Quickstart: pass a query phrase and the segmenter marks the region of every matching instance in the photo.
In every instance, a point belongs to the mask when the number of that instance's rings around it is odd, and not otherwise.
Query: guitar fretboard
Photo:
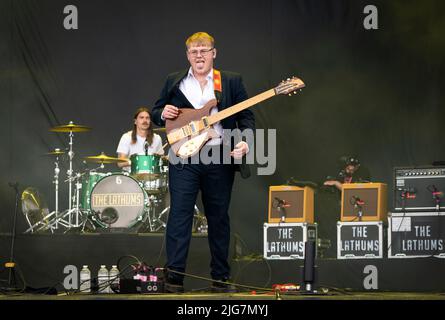
[[[208,117],[208,120],[210,125],[220,121],[232,115],[250,107],[261,102],[270,98],[276,95],[275,89],[271,89],[264,92],[226,109],[223,110],[213,115]]]

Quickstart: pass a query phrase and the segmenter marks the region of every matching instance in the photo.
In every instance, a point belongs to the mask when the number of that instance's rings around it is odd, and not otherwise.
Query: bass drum
[[[81,196],[79,200],[79,204],[80,208],[87,211],[91,209],[90,203],[90,199],[91,193],[92,190],[99,180],[106,176],[108,174],[91,171],[88,175],[84,177],[82,181]]]
[[[148,197],[140,182],[128,175],[120,173],[114,173],[99,180],[95,185],[91,193],[90,201],[91,211],[91,218],[99,228],[109,229],[117,232],[122,231],[137,232],[141,225],[145,223],[147,216]]]

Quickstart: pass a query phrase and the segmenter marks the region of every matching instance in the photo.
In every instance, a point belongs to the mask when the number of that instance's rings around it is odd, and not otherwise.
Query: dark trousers
[[[234,178],[234,166],[229,164],[174,164],[169,163],[169,182],[171,206],[166,231],[166,246],[167,260],[166,267],[175,271],[185,272],[187,258],[192,231],[194,208],[199,190],[201,190],[204,209],[208,225],[208,239],[211,256],[211,261],[210,265],[212,278],[218,280],[230,277],[230,269],[228,261],[230,238],[230,224],[228,212]],[[169,274],[173,279],[181,281],[183,277],[173,274]]]

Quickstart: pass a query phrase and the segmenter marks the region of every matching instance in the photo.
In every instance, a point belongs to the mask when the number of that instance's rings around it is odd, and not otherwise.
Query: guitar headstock
[[[283,94],[291,96],[292,94],[296,94],[298,90],[302,91],[300,90],[305,86],[304,82],[300,79],[296,77],[292,77],[282,81],[280,83],[277,87],[274,88],[276,94]]]

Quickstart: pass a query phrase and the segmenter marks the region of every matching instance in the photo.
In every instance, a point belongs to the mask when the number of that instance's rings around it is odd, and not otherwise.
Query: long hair
[[[139,107],[136,111],[134,115],[134,120],[136,120],[138,116],[141,112],[146,112],[149,114],[150,120],[150,124],[147,133],[146,139],[148,143],[148,145],[151,145],[153,141],[153,133],[152,124],[151,117],[152,119],[151,113],[148,108],[144,107]],[[133,124],[133,127],[131,137],[132,144],[135,144],[137,141],[137,129],[136,124]]]

